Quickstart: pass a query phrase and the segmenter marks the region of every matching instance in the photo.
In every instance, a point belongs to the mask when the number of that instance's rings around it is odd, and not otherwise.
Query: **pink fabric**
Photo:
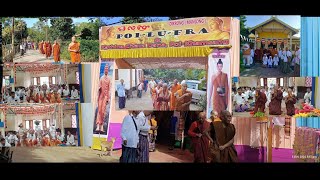
[[[267,140],[266,136],[267,131],[266,127],[268,123],[257,123],[255,119],[256,118],[246,117],[233,117],[232,122],[234,125],[236,129],[236,133],[234,141],[235,146],[236,145],[246,145],[254,147],[265,146],[266,146]],[[290,136],[286,136],[284,132],[284,128],[274,127],[273,130],[273,147],[276,148],[283,148],[292,149],[293,147],[294,136],[295,130],[295,121],[292,121],[291,123]],[[268,118],[272,119],[274,117],[272,116]]]

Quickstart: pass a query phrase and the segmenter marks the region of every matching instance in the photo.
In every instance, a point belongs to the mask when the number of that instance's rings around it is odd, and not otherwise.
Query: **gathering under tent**
[[[62,65],[48,64],[4,64],[3,73],[3,87],[6,89],[10,88],[17,93],[21,90],[25,91],[31,86],[37,87],[38,90],[41,91],[41,85],[46,84],[48,89],[53,90],[54,86],[65,89],[67,85],[67,89],[69,90],[69,95],[62,98],[63,102],[75,102],[79,100],[80,97],[79,68],[82,65],[66,64]],[[72,98],[71,91],[73,86],[76,89],[78,93],[75,93]],[[23,101],[23,97],[20,97],[22,101]]]

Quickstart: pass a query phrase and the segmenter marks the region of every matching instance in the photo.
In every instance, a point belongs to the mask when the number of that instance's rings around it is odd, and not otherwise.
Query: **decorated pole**
[[[272,137],[273,139],[272,134],[272,128],[273,128],[272,124],[272,120],[270,117],[267,124],[267,162],[272,162]]]
[[[3,127],[1,127],[1,133],[4,137],[5,136],[6,122],[5,123],[6,119],[5,121],[5,115],[3,111],[1,111],[1,119],[3,123]]]
[[[10,82],[12,90],[14,90],[15,86],[16,77],[15,76],[15,64],[11,70],[11,78]],[[12,79],[13,81],[14,82],[11,81]]]

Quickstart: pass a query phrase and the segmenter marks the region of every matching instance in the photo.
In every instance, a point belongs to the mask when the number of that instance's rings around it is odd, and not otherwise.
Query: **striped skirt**
[[[122,146],[122,154],[120,158],[120,163],[136,163],[137,161],[137,149],[135,148],[127,147],[123,145]]]
[[[138,163],[148,163],[149,161],[149,145],[148,136],[143,135],[139,135],[138,153]]]

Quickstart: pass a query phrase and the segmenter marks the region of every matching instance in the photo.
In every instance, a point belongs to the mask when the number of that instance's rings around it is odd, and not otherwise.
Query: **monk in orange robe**
[[[71,62],[74,63],[80,63],[80,43],[76,41],[76,37],[74,35],[72,38],[72,42],[70,43],[68,47],[68,51],[70,52]]]
[[[228,106],[229,96],[229,91],[228,76],[227,74],[222,72],[223,66],[221,59],[220,58],[217,64],[217,68],[218,72],[212,76],[211,89],[210,87],[211,92],[210,95],[210,99],[208,100],[212,101],[209,103],[211,108],[213,104],[213,110],[219,113],[224,110],[226,110]],[[213,95],[213,100],[212,98]]]
[[[110,97],[111,81],[110,77],[108,75],[109,68],[108,65],[106,65],[104,70],[104,74],[100,79],[99,85],[98,106],[98,110],[96,120],[97,129],[95,130],[98,131],[105,132],[103,128],[104,121],[106,113],[106,109],[107,105],[110,101]]]
[[[164,83],[162,88],[159,93],[157,100],[158,106],[160,108],[156,110],[165,111],[169,111],[170,109],[169,105],[170,101],[170,93],[167,87],[167,85],[168,84]]]
[[[42,54],[46,55],[47,53],[47,41],[44,41],[43,46],[43,51],[44,53]]]
[[[57,62],[55,63],[60,62],[60,46],[55,39],[53,46],[53,55],[54,61]]]
[[[156,106],[155,102],[156,104],[156,99],[157,95],[156,90],[157,87],[153,87],[152,89],[151,87],[151,96],[153,104],[153,105],[154,110]]]
[[[61,96],[58,92],[58,88],[56,87],[51,95],[50,99],[50,103],[61,103],[62,102],[61,97]]]
[[[48,59],[51,55],[52,51],[52,47],[50,41],[47,41],[46,46],[46,58]]]
[[[160,109],[159,104],[158,102],[157,104],[157,100],[159,96],[160,91],[161,93],[162,88],[162,84],[160,81],[155,89],[155,93],[156,93],[154,101],[154,108],[155,110],[159,110]]]
[[[44,84],[42,86],[42,91],[40,93],[40,102],[43,103],[49,103],[50,101],[51,95],[50,91],[47,90],[47,86],[48,85]]]
[[[29,87],[28,93],[27,91],[26,99],[28,103],[39,103],[40,98],[38,93],[34,90],[34,86],[32,85],[31,85]]]
[[[175,93],[176,99],[176,103],[175,110],[180,111],[188,111],[190,110],[190,106],[192,98],[192,93],[189,91],[187,91],[187,84],[183,83],[181,86],[181,89],[179,90]]]
[[[171,94],[170,105],[170,109],[171,111],[175,110],[176,101],[176,97],[174,95],[177,91],[181,89],[181,85],[177,83],[179,82],[178,81],[176,78],[174,81],[174,84],[171,88]]]
[[[42,40],[39,44],[39,50],[41,54],[45,54],[44,51],[44,47],[43,49],[44,45],[44,41]]]

